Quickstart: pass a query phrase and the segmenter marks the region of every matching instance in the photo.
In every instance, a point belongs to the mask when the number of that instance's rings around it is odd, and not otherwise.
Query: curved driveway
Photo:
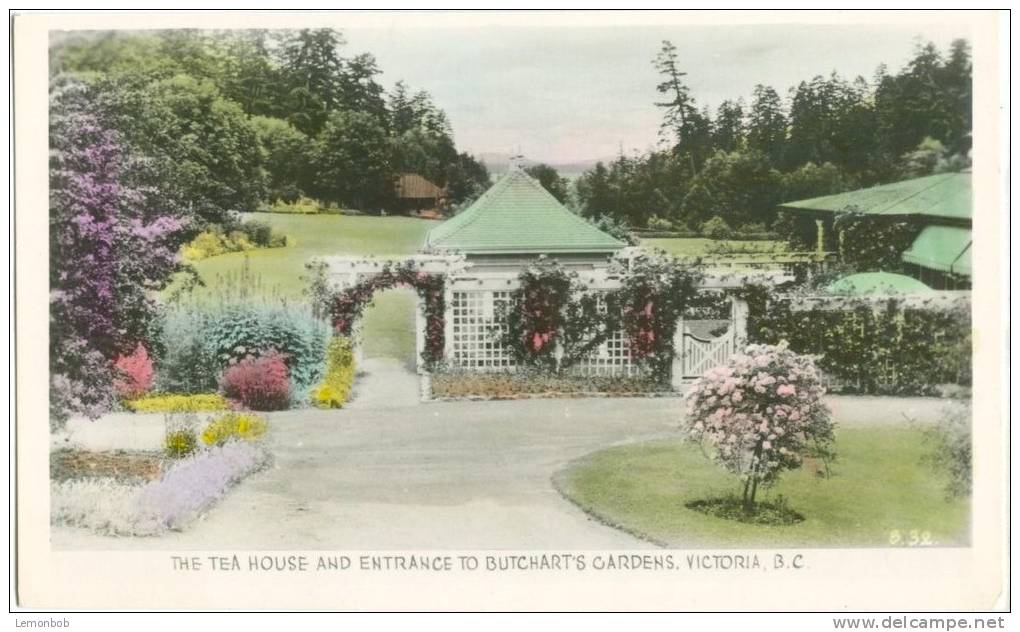
[[[554,491],[550,478],[571,460],[612,445],[677,435],[683,402],[678,398],[594,399],[541,399],[517,401],[417,403],[397,384],[382,379],[373,385],[385,392],[388,382],[395,394],[338,411],[300,410],[272,414],[267,440],[276,460],[271,468],[245,480],[188,531],[159,538],[106,538],[75,529],[53,528],[51,537],[56,548],[121,549],[329,549],[352,550],[391,549],[593,549],[646,547],[651,545],[593,520]],[[933,399],[834,397],[828,399],[840,424],[901,423],[904,415],[921,420],[932,419],[941,401]],[[112,419],[78,427],[74,441],[97,449],[111,438],[158,445],[162,430],[161,416],[119,415]]]
[[[327,411],[302,410],[272,414],[268,441],[275,460],[272,468],[245,480],[191,529],[159,538],[106,538],[67,528],[53,528],[53,544],[59,548],[222,549],[472,549],[633,548],[651,545],[596,522],[563,498],[553,489],[550,478],[569,461],[609,445],[675,434],[682,404],[678,398],[658,399],[580,399],[431,403],[405,407]]]

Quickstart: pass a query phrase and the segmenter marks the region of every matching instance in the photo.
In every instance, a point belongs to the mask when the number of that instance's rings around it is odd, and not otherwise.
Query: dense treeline
[[[260,243],[273,241],[268,226],[239,221],[237,213],[309,195],[331,204],[371,211],[393,204],[395,176],[402,171],[416,171],[447,189],[451,203],[476,195],[489,182],[485,166],[455,149],[448,119],[425,92],[413,92],[400,82],[388,96],[377,81],[379,71],[371,55],[342,56],[344,39],[334,30],[268,31],[119,33],[64,36],[51,47],[50,119],[50,348],[51,418],[56,424],[76,413],[94,417],[118,406],[119,362],[141,350],[159,358],[163,353],[162,306],[157,297],[181,273],[195,272],[180,260],[181,248],[200,233],[220,243],[217,235],[242,233]]]
[[[221,223],[230,211],[249,211],[278,200],[293,201],[304,195],[344,207],[372,211],[394,207],[394,179],[400,172],[416,172],[449,190],[449,202],[455,204],[475,195],[488,184],[488,172],[480,162],[456,149],[449,121],[425,91],[414,91],[400,81],[388,95],[377,79],[381,71],[371,53],[346,55],[343,34],[333,29],[276,30],[244,30],[219,32],[188,30],[72,36],[53,46],[50,72],[56,85],[81,82],[106,126],[117,131],[131,151],[164,164],[164,186],[173,186],[182,204],[204,222]]]
[[[600,163],[579,178],[576,192],[581,213],[589,217],[608,216],[636,227],[669,225],[696,230],[712,218],[720,218],[730,227],[752,231],[773,226],[777,203],[829,194],[945,170],[957,170],[969,164],[972,89],[970,52],[967,42],[957,39],[943,55],[933,44],[919,45],[907,65],[897,75],[880,66],[871,81],[858,77],[850,81],[836,74],[800,82],[784,100],[774,88],[758,84],[748,102],[725,100],[713,113],[698,104],[688,89],[675,46],[666,41],[654,63],[662,78],[657,90],[664,98],[657,105],[663,109],[663,149],[636,156],[621,155],[609,165]]]

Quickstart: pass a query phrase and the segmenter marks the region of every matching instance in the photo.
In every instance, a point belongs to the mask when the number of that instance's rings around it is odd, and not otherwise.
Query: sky
[[[651,63],[665,38],[678,48],[679,61],[696,102],[714,109],[723,99],[749,98],[756,83],[771,85],[783,96],[800,81],[835,71],[849,79],[861,75],[870,80],[880,62],[897,72],[907,61],[919,41],[933,41],[944,51],[953,38],[969,38],[966,25],[945,23],[874,26],[827,25],[570,26],[376,27],[344,28],[348,54],[371,51],[383,72],[381,81],[388,89],[401,78],[414,90],[425,89],[450,118],[459,150],[476,154],[521,152],[529,159],[557,164],[608,158],[623,152],[644,151],[656,145],[662,112],[656,106],[658,77]]]

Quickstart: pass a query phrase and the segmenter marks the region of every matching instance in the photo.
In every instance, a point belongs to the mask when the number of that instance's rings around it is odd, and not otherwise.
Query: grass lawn
[[[230,253],[198,261],[194,265],[207,287],[195,289],[195,301],[215,300],[216,296],[237,285],[237,279],[246,261],[255,284],[251,291],[268,299],[301,299],[304,286],[305,264],[316,255],[374,255],[382,258],[413,253],[418,250],[427,231],[438,222],[406,217],[351,216],[334,214],[309,215],[276,213],[249,213],[247,218],[266,222],[288,237],[289,245],[284,248],[262,249],[241,253]],[[373,306],[366,311],[363,322],[365,353],[371,357],[395,357],[410,363],[414,362],[414,296],[411,290],[391,290],[378,295]],[[718,241],[696,239],[646,239],[643,244],[650,247],[658,247],[678,255],[703,255]],[[767,250],[776,242],[735,242],[725,242],[735,246],[743,244]]]
[[[901,425],[837,430],[838,459],[832,466],[833,477],[823,478],[801,470],[786,473],[764,499],[783,495],[792,509],[804,515],[804,521],[788,526],[757,526],[707,515],[684,506],[690,501],[723,496],[739,492],[737,480],[705,457],[697,446],[669,440],[613,447],[581,459],[556,476],[555,484],[566,497],[600,520],[667,546],[890,546],[890,534],[896,529],[906,537],[910,531],[929,532],[934,545],[966,545],[969,540],[969,499],[946,500],[941,478],[934,476],[928,466],[919,462],[926,448],[921,431]]]
[[[235,279],[247,260],[250,271],[257,281],[255,292],[269,298],[300,299],[305,285],[301,278],[306,274],[304,266],[313,256],[369,254],[381,257],[415,253],[422,243],[425,233],[437,222],[413,218],[330,215],[301,215],[266,213],[252,213],[245,217],[267,222],[289,238],[287,247],[226,254],[199,261],[193,264],[208,287],[196,289],[197,300],[212,299]],[[411,362],[414,358],[414,294],[408,290],[392,290],[378,295],[372,308],[365,311],[365,355],[395,357]]]
[[[721,241],[704,238],[647,238],[640,241],[640,246],[651,249],[661,249],[672,255],[693,257],[706,255],[720,245],[725,245],[738,250],[742,253],[753,251],[769,254],[778,251],[785,250],[785,243],[777,241]],[[740,254],[741,257],[751,257],[751,254]]]

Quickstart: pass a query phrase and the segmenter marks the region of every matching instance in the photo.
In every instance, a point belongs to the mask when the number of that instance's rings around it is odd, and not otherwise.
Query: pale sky
[[[834,70],[849,78],[861,75],[870,80],[879,63],[886,63],[891,71],[898,71],[910,56],[918,39],[934,41],[944,52],[954,37],[968,38],[968,26],[918,24],[907,26],[821,26],[813,25],[557,27],[491,26],[468,28],[343,28],[349,43],[345,53],[371,52],[377,57],[387,89],[402,78],[414,89],[426,89],[450,117],[459,149],[474,153],[522,151],[530,159],[556,163],[614,157],[622,146],[625,152],[648,149],[655,144],[662,112],[655,106],[657,77],[652,62],[664,38],[676,44],[681,65],[697,103],[714,108],[722,99],[743,97],[748,102],[755,83],[771,85],[785,98],[790,87],[817,74],[829,74]]]

